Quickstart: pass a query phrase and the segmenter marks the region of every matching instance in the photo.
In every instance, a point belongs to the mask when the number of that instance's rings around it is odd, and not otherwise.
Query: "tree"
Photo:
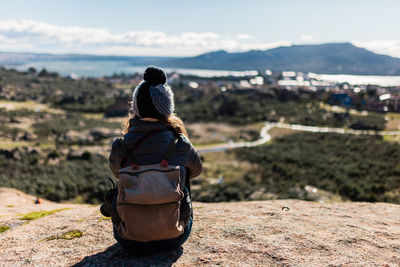
[[[48,72],[46,69],[47,68],[43,68],[39,73],[38,76],[40,77],[44,77],[48,76],[49,73]]]
[[[28,74],[29,74],[33,75],[37,73],[37,71],[34,67],[30,67],[28,70]]]

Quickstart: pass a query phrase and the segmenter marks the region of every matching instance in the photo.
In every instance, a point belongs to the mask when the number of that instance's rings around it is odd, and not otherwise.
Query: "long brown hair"
[[[154,119],[160,121],[166,125],[168,129],[177,134],[183,134],[187,137],[189,136],[188,135],[183,122],[181,119],[174,114],[173,114],[168,117],[164,119],[160,120],[158,119]],[[123,134],[126,134],[129,130],[129,128],[133,126],[131,118],[132,119],[136,117],[130,113],[125,119],[122,125],[123,130]]]

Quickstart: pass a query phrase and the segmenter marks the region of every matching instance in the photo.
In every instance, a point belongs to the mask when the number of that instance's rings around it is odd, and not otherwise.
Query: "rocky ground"
[[[98,206],[67,204],[59,204],[46,201],[42,204],[34,205],[35,198],[15,190],[0,188],[0,233],[0,266],[117,266],[121,265],[132,266],[213,266],[217,265],[226,266],[394,266],[400,266],[400,205],[380,203],[349,203],[325,204],[292,200],[261,201],[234,203],[194,203],[194,211],[195,219],[192,234],[183,247],[172,251],[144,257],[135,257],[124,251],[113,239],[111,221],[101,215],[98,210]],[[40,213],[30,213],[38,211],[48,211]]]

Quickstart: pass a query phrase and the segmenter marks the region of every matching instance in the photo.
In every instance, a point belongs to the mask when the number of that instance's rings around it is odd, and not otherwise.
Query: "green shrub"
[[[83,153],[84,160],[80,158],[71,160],[62,159],[58,164],[54,165],[48,164],[46,160],[36,155],[26,155],[18,160],[13,159],[0,155],[0,182],[1,186],[15,188],[24,192],[55,201],[69,200],[81,195],[85,202],[96,203],[103,201],[103,194],[112,187],[108,183],[107,177],[112,177],[107,158],[102,156],[93,154]],[[38,161],[44,162],[38,165]]]
[[[238,159],[257,163],[257,167],[253,172],[253,176],[262,175],[262,183],[258,187],[266,187],[281,196],[285,196],[290,189],[307,185],[311,185],[342,196],[353,201],[387,201],[400,203],[400,196],[388,195],[390,190],[400,189],[400,144],[384,142],[380,136],[363,136],[314,133],[297,133],[273,140],[271,144],[252,148],[242,148],[234,150]]]

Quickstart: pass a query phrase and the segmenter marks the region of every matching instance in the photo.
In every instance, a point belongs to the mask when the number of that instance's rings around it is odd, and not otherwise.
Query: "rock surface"
[[[194,224],[191,236],[181,249],[144,257],[134,257],[122,249],[113,239],[111,221],[101,215],[98,210],[98,206],[53,203],[48,201],[38,205],[33,204],[33,197],[14,190],[0,189],[0,224],[12,227],[0,234],[0,266],[121,266],[196,266],[213,265],[232,266],[314,266],[400,266],[400,205],[381,203],[351,203],[325,204],[293,200],[259,201],[235,203],[194,203]],[[20,220],[27,212],[50,210],[69,208],[31,221]],[[83,236],[64,240],[61,235],[74,230],[81,231]]]

